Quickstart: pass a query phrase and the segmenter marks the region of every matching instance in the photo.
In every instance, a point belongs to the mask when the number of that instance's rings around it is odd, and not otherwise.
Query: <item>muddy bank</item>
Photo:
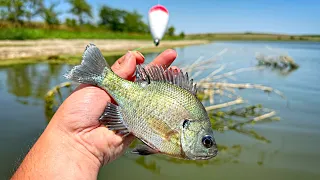
[[[0,41],[0,60],[20,59],[35,57],[46,57],[59,55],[77,55],[82,54],[87,44],[92,43],[96,44],[104,53],[111,52],[118,52],[136,49],[137,48],[147,49],[156,51],[165,48],[169,48],[208,43],[208,41],[202,40],[190,40],[168,41],[162,41],[160,45],[156,48],[152,43],[152,41],[130,40],[94,40],[90,39],[86,40],[60,40],[28,40],[16,41],[10,40]]]

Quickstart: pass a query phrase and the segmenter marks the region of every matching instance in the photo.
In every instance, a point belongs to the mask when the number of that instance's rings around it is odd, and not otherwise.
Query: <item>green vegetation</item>
[[[48,8],[44,7],[42,11],[43,11],[42,16],[44,20],[49,26],[56,25],[60,24],[60,22],[58,18],[58,15],[61,13],[55,12],[54,8],[56,7],[56,4],[52,3],[54,4],[51,4]]]
[[[130,12],[120,9],[114,9],[105,5],[104,7],[103,5],[100,11],[100,20],[99,25],[107,29],[118,32],[130,32],[141,33],[145,34],[150,32],[149,31],[148,27],[142,20],[143,16],[141,15],[136,11]]]
[[[92,17],[91,6],[84,0],[68,0],[68,1],[72,7],[70,11],[70,12],[78,17],[79,22],[81,25],[84,24],[84,18],[85,16],[93,18]]]
[[[168,28],[168,30],[167,34],[170,36],[174,36],[175,28],[172,26]]]
[[[278,34],[258,33],[247,32],[245,33],[217,33],[197,34],[192,34],[186,35],[187,40],[188,39],[196,39],[217,40],[248,40],[253,41],[257,40],[272,41],[320,41],[320,35],[294,35]]]
[[[185,38],[185,34],[186,33],[182,32],[179,34],[180,38]]]
[[[131,12],[121,9],[114,8],[104,5],[99,9],[99,17],[97,22],[93,22],[93,14],[90,4],[85,0],[64,0],[72,6],[67,12],[73,14],[77,19],[67,18],[64,20],[58,18],[63,13],[56,10],[58,3],[52,3],[46,7],[43,0],[17,0],[13,1],[9,0],[5,0],[0,2],[0,40],[5,40],[44,39],[60,38],[61,39],[151,39],[151,34],[150,36],[148,25],[141,19],[144,17],[135,10]],[[172,40],[179,39],[183,39],[183,35],[177,36],[174,33],[175,29],[172,25],[168,30],[169,31],[164,39],[168,39]],[[34,22],[33,19],[40,17],[44,22]]]
[[[67,28],[67,26],[61,26],[56,28],[42,27],[38,28],[26,27],[1,27],[2,24],[0,22],[0,40],[16,40],[39,39],[51,39],[55,38],[64,39],[136,39],[147,40],[152,38],[149,33],[127,32],[111,31],[105,28],[101,27],[89,27],[87,26],[71,28]],[[165,36],[162,40],[177,40],[182,39],[185,37],[180,35],[181,36]],[[55,19],[47,19],[51,22],[55,22]],[[71,20],[67,23],[72,23],[75,22]]]
[[[18,28],[0,28],[0,40],[9,39],[19,40],[32,39],[50,39],[54,38],[67,39],[151,39],[151,35],[147,34],[130,33],[118,32],[109,31],[102,29],[92,29],[94,30],[86,29],[81,30],[77,29],[58,29],[38,28],[26,28],[22,27]]]

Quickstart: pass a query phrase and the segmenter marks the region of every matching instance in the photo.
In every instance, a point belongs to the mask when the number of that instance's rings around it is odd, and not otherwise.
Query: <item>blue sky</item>
[[[187,33],[226,32],[243,32],[248,31],[274,33],[299,34],[320,34],[320,0],[286,0],[256,0],[160,0],[160,3],[168,8],[170,15],[169,25],[173,25],[177,32],[183,31]],[[158,0],[87,0],[93,8],[95,18],[94,22],[98,20],[98,11],[102,5],[107,5],[111,7],[124,9],[131,11],[136,10],[144,16],[145,23],[147,20],[147,15],[149,8],[158,3]],[[70,7],[64,0],[60,0],[60,6],[56,7],[58,11],[67,12]],[[64,14],[60,18],[70,17],[70,14]],[[44,0],[48,3],[53,2],[50,0]],[[55,2],[59,0],[52,0]]]

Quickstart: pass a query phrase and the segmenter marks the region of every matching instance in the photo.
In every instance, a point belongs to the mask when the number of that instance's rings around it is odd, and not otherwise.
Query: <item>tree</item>
[[[130,12],[121,9],[117,9],[106,6],[103,6],[101,9],[99,14],[100,18],[100,25],[102,25],[108,28],[113,31],[117,31],[124,32],[122,31],[133,32],[137,32],[139,33],[148,32],[148,27],[142,20],[143,16],[136,11]]]
[[[78,16],[79,22],[81,25],[84,24],[84,20],[85,16],[92,17],[91,6],[84,0],[68,0],[72,7],[70,11],[72,13],[77,16]]]
[[[135,11],[131,13],[129,12],[127,12],[124,18],[125,27],[125,31],[130,32],[137,32],[142,33],[147,32],[148,26],[142,21],[142,17],[144,16],[140,15],[137,11]]]
[[[99,14],[100,18],[100,25],[101,25],[105,26],[111,30],[116,31],[124,31],[125,27],[124,20],[125,15],[126,17],[127,12],[119,9],[114,9],[107,6],[103,6],[101,9]]]
[[[26,0],[24,4],[24,10],[25,16],[28,20],[30,22],[32,18],[36,16],[41,14],[43,10],[44,6],[43,0]]]
[[[175,29],[172,25],[170,28],[169,26],[168,33],[169,36],[174,36],[175,30]]]
[[[75,19],[66,18],[65,23],[67,26],[71,27],[75,27],[77,24]]]
[[[8,16],[8,12],[2,7],[0,5],[0,20],[6,20]]]
[[[0,3],[0,19],[2,20],[6,20],[8,15],[7,8],[7,2],[5,0],[1,0]]]
[[[180,38],[184,38],[185,37],[185,33],[183,31],[179,34]]]
[[[38,15],[42,12],[43,4],[43,0],[1,0],[0,3],[0,7],[5,7],[1,9],[1,15],[3,19],[4,17],[8,20],[12,22],[17,23],[17,22],[22,23],[23,18],[27,18],[30,22],[32,18]]]
[[[22,22],[22,18],[25,14],[24,7],[25,0],[3,0],[5,1],[0,3],[7,7],[7,20],[8,20],[15,23],[19,22],[20,23]]]
[[[60,24],[60,22],[58,18],[58,16],[60,13],[55,11],[54,8],[58,5],[54,3],[53,3],[47,8],[43,7],[42,14],[44,15],[42,15],[45,22],[49,25],[56,25]]]

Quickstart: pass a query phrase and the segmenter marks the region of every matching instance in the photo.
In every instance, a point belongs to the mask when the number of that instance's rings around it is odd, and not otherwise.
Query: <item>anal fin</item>
[[[146,145],[138,145],[137,147],[132,150],[133,155],[134,154],[137,154],[145,156],[148,155],[160,153],[157,150],[153,149],[150,147]]]
[[[105,125],[106,125],[108,129],[114,131],[118,134],[124,136],[129,135],[130,132],[128,131],[127,127],[124,122],[121,114],[120,107],[109,102],[108,103],[103,114],[100,116],[99,121]]]

